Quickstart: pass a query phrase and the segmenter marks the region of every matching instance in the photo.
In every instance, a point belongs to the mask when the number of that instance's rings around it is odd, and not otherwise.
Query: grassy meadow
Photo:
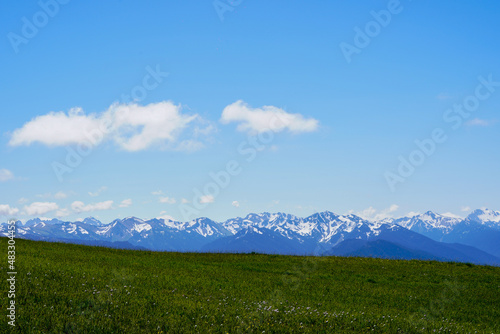
[[[215,254],[169,253],[119,250],[57,243],[36,242],[16,239],[16,327],[9,326],[5,314],[0,325],[0,333],[31,333],[500,333],[500,268],[457,263],[442,263],[430,261],[403,261],[359,258],[283,256],[255,254]],[[4,285],[1,307],[7,315],[7,256],[1,266]],[[0,247],[7,253],[7,238],[0,238]]]

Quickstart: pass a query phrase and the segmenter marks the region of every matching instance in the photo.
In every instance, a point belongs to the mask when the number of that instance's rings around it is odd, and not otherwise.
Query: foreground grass
[[[17,284],[16,288],[17,318],[14,330],[8,324],[4,314],[0,326],[0,332],[45,333],[265,333],[388,333],[500,333],[500,268],[452,263],[328,257],[301,257],[249,254],[215,254],[163,253],[117,250],[94,247],[16,240]],[[5,315],[8,301],[4,292],[1,301],[1,308]],[[0,237],[0,247],[7,255],[7,239]],[[4,279],[7,271],[6,255],[0,264]],[[3,278],[5,292],[8,287]]]

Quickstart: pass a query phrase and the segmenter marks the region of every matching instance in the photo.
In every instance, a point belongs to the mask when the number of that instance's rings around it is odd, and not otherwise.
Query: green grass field
[[[39,333],[475,333],[500,333],[500,268],[455,263],[326,257],[302,257],[249,254],[218,254],[162,253],[120,250],[63,244],[27,241],[16,239],[16,308],[17,316],[15,329],[7,324],[7,296],[8,284],[5,278],[1,307],[5,315],[0,325],[0,332]],[[4,279],[8,270],[7,255],[0,265]],[[7,239],[1,237],[0,246],[7,253]]]

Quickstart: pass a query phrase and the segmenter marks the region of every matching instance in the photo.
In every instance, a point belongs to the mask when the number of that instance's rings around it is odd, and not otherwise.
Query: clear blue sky
[[[232,1],[217,2],[233,9],[218,13],[212,1],[71,1],[44,9],[35,1],[5,2],[0,5],[0,58],[2,106],[0,126],[0,221],[12,216],[25,220],[33,216],[58,217],[69,220],[92,216],[105,220],[133,215],[144,218],[171,216],[180,220],[203,216],[220,220],[253,212],[280,211],[303,216],[326,209],[340,214],[349,212],[397,216],[430,210],[464,216],[469,209],[484,207],[500,210],[500,86],[480,87],[480,104],[459,123],[445,116],[448,109],[476,99],[480,76],[500,83],[500,3],[492,1],[400,1],[398,6],[390,1]],[[117,129],[106,134],[72,171],[58,177],[53,163],[64,165],[68,150],[76,150],[82,141],[80,129],[108,115]],[[407,159],[418,148],[414,141],[428,139],[435,128],[442,129],[446,138],[415,170],[391,188],[386,179],[388,171],[398,176],[399,155]],[[238,171],[216,194],[202,191],[211,180],[209,173],[225,170],[228,161],[236,162]],[[249,163],[250,153],[241,153],[258,133],[272,136]],[[264,131],[266,116],[285,115],[285,126]],[[376,25],[372,12],[392,10],[390,20]],[[368,29],[370,42],[361,45],[357,31]],[[166,113],[174,117],[162,122],[145,118]],[[348,44],[358,50],[346,58],[342,47]],[[162,74],[157,81],[147,75],[158,69]],[[75,129],[60,130],[59,124],[73,124]],[[135,92],[136,106],[124,96]],[[200,189],[204,198],[198,197],[194,189]],[[118,120],[127,113],[128,120]]]

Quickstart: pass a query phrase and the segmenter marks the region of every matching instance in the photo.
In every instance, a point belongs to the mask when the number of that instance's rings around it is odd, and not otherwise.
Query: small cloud
[[[414,212],[412,211],[408,213],[407,212],[406,217],[412,217],[417,216],[421,214],[420,212]]]
[[[160,219],[168,220],[175,221],[177,220],[173,217],[167,214],[167,211],[163,211],[159,214],[161,215],[155,218]]]
[[[103,192],[107,190],[107,187],[105,186],[100,187],[96,192],[88,192],[89,196],[93,197],[97,197],[98,196]]]
[[[5,169],[0,169],[0,182],[5,182],[13,179],[14,178],[14,174],[9,170]]]
[[[122,201],[119,206],[120,208],[124,208],[128,207],[132,205],[132,199],[126,199]]]
[[[233,201],[232,204],[232,206],[237,207],[241,206],[239,205],[241,204],[237,201]]]
[[[28,215],[34,216],[35,215],[42,215],[59,209],[59,207],[56,203],[52,202],[35,202],[24,207],[24,212]]]
[[[370,207],[360,212],[356,213],[356,215],[364,219],[371,220],[381,220],[387,218],[391,218],[393,217],[392,213],[398,210],[399,206],[395,204],[394,204],[389,207],[379,212],[378,210],[370,206]]]
[[[478,126],[485,127],[490,126],[496,123],[496,120],[486,120],[477,118],[473,118],[475,119],[470,120],[465,123],[466,125],[471,127],[474,126]]]
[[[463,212],[467,212],[471,211],[471,208],[469,206],[465,206],[461,208],[462,213]]]
[[[86,212],[97,211],[108,210],[112,209],[114,201],[113,203],[112,199],[107,201],[101,202],[93,204],[86,205],[82,202],[80,201],[76,201],[71,204],[71,207],[73,211],[77,213]]]
[[[50,198],[59,199],[64,199],[68,197],[70,195],[61,191],[60,191],[55,194],[50,193],[38,194],[37,193],[36,197],[44,199],[52,199]]]
[[[188,200],[184,198],[182,198],[181,201],[182,204],[185,204],[190,203],[189,200]]]
[[[150,194],[157,196],[159,196],[163,195],[163,191],[159,190],[158,191],[154,191]]]
[[[65,217],[70,215],[71,214],[70,210],[63,208],[65,209],[61,209],[56,212],[56,217],[59,218]]]
[[[19,199],[18,202],[20,204],[24,204],[29,202],[29,199],[23,197]]]
[[[65,193],[61,191],[57,192],[55,195],[54,193],[54,198],[57,199],[64,199],[68,197],[68,194]]]
[[[159,200],[160,203],[174,204],[176,203],[176,199],[171,197],[161,197]]]
[[[460,216],[452,213],[450,212],[445,212],[447,213],[442,213],[441,215],[446,217],[453,218],[460,218],[458,219],[464,218]]]
[[[203,204],[209,203],[213,203],[215,199],[214,200],[214,196],[210,195],[204,195],[206,196],[201,196],[200,199],[200,203]]]
[[[225,124],[232,122],[238,123],[237,129],[242,132],[246,132],[252,134],[256,134],[268,131],[279,132],[287,130],[294,134],[317,131],[319,122],[315,119],[311,118],[306,118],[300,114],[292,114],[287,112],[280,108],[273,106],[264,106],[260,108],[253,108],[241,100],[236,102],[225,107],[222,113],[220,121]]]
[[[9,216],[16,215],[19,211],[19,209],[12,207],[9,206],[11,205],[4,204],[0,204],[0,216]]]
[[[208,136],[216,132],[217,132],[217,130],[216,126],[212,124],[208,124],[208,125],[204,127],[196,126],[194,129],[194,136],[197,137],[204,136]]]
[[[184,140],[180,142],[174,150],[176,151],[193,152],[197,151],[205,147],[205,146],[202,141],[194,140],[190,140]]]

